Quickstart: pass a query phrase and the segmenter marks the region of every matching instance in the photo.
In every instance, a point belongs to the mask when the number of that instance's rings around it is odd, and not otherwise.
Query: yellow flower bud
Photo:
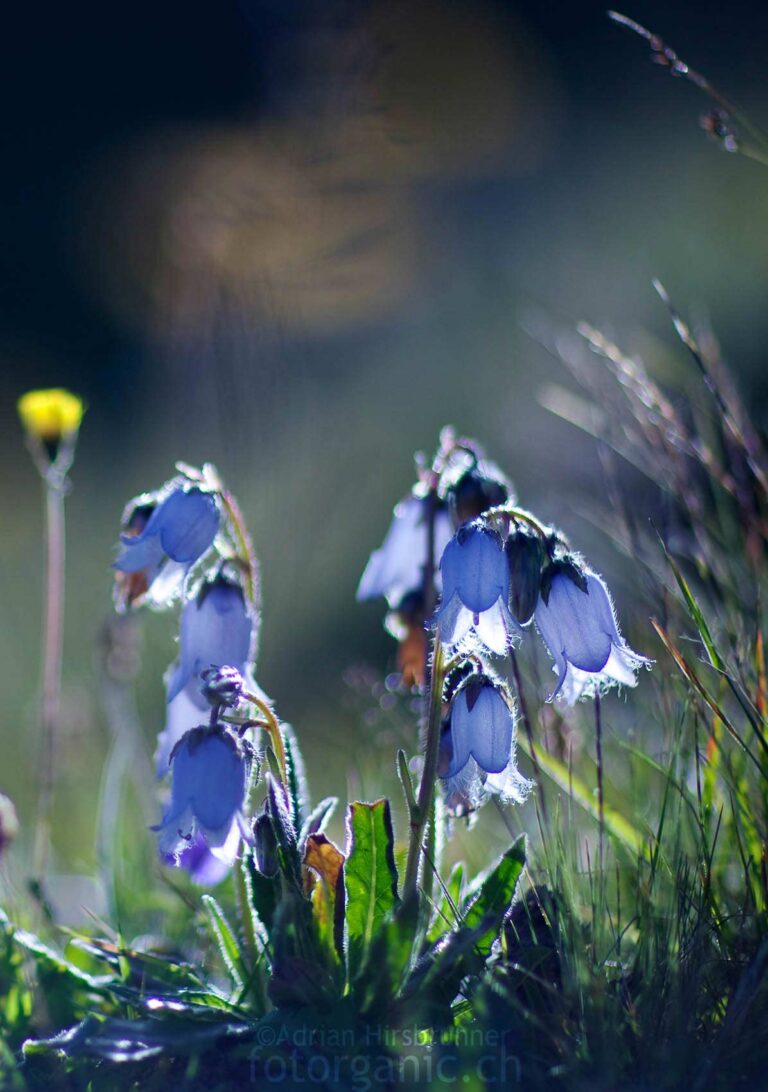
[[[65,389],[51,389],[29,391],[18,399],[17,407],[24,428],[30,435],[46,443],[56,443],[64,437],[74,435],[78,431],[84,411],[83,400]]]

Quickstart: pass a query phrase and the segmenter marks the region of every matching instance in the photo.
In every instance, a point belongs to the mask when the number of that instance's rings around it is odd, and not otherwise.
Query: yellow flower
[[[81,398],[64,389],[55,388],[51,389],[29,391],[18,399],[17,407],[23,426],[29,434],[45,442],[56,442],[65,436],[72,436],[78,431],[84,411],[84,405]]]

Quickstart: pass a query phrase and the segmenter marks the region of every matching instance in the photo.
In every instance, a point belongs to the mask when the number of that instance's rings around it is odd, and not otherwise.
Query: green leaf
[[[64,958],[34,935],[24,930],[16,929],[13,935],[13,941],[33,957],[40,971],[56,973],[80,985],[97,992],[104,992],[114,981],[114,975],[92,975],[82,970]]]
[[[362,967],[374,938],[398,902],[397,879],[393,848],[394,841],[389,801],[383,799],[371,804],[357,802],[350,805],[347,812],[348,849],[344,872],[346,899],[346,928],[348,977],[352,980]]]
[[[284,786],[269,773],[266,777],[267,789],[267,805],[278,845],[277,847],[281,873],[298,891],[302,890],[301,858],[299,854],[296,828],[291,814],[289,797]]]
[[[294,825],[297,830],[301,828],[307,819],[309,800],[303,757],[295,735],[291,727],[283,723],[281,727],[287,762],[287,786],[291,815]]]
[[[244,970],[239,948],[233,932],[221,908],[215,899],[210,894],[204,894],[201,899],[208,914],[213,934],[216,940],[221,955],[236,990],[241,991],[248,976]]]
[[[435,943],[447,932],[457,925],[458,906],[460,905],[465,868],[463,862],[457,862],[453,867],[441,890],[441,897],[435,909],[427,934],[428,943]]]
[[[662,548],[675,578],[691,618],[695,625],[707,652],[711,664],[716,670],[725,671],[725,664],[719,654],[706,621],[699,605],[681,571],[662,540]]]
[[[369,1020],[387,1021],[390,1017],[393,1001],[397,997],[415,959],[415,950],[421,935],[419,928],[419,898],[416,892],[397,904],[395,911],[387,915],[373,940],[365,961],[352,984],[352,994],[358,1012]]]
[[[324,799],[310,812],[301,829],[299,837],[299,843],[303,850],[308,837],[313,834],[322,833],[331,817],[338,803],[338,797],[331,796]]]
[[[269,877],[260,872],[257,867],[253,852],[249,851],[241,862],[245,879],[246,895],[253,922],[254,932],[259,933],[262,927],[266,932],[267,936],[271,935],[276,907],[279,900],[280,888],[280,881],[279,876]]]
[[[502,920],[510,908],[526,859],[526,835],[519,836],[513,844],[490,870],[478,877],[469,891],[462,907],[463,926],[471,930],[481,930],[475,945],[481,954],[488,955],[493,942],[497,937]]]
[[[100,1057],[115,1063],[135,1063],[162,1056],[181,1057],[200,1053],[217,1045],[224,1039],[240,1038],[252,1034],[252,1024],[244,1022],[237,1022],[214,1013],[212,1019],[207,1021],[183,1019],[150,1019],[138,1020],[110,1019],[103,1021],[92,1015],[85,1018],[80,1024],[46,1040],[27,1040],[22,1047],[26,1058],[42,1055],[64,1055],[71,1058],[80,1055]]]

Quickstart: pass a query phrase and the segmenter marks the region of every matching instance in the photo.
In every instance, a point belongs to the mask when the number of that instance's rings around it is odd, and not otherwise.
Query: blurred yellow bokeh
[[[68,391],[60,388],[29,391],[19,398],[17,405],[20,418],[25,429],[29,434],[43,441],[51,442],[74,434],[78,431],[84,411],[84,405],[82,399]]]

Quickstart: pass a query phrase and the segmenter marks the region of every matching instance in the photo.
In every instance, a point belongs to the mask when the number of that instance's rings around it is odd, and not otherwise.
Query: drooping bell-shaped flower
[[[407,594],[424,588],[425,568],[428,562],[428,505],[434,502],[428,498],[412,494],[396,506],[393,519],[382,546],[371,554],[357,589],[357,600],[362,601],[384,596],[392,609],[397,609]],[[449,514],[439,502],[434,515],[434,560],[436,565],[453,533]]]
[[[159,852],[177,857],[200,836],[215,855],[230,861],[234,859],[241,836],[250,841],[252,837],[243,815],[250,763],[249,753],[244,742],[228,729],[220,726],[216,728],[197,728],[187,733],[175,748],[171,758],[172,776],[171,802],[159,827]]]
[[[505,654],[510,640],[519,628],[509,609],[510,575],[500,536],[480,519],[460,527],[445,549],[440,564],[442,579],[442,603],[431,623],[432,628],[439,625],[441,640],[447,646],[456,646],[471,634],[491,651],[500,655]]]
[[[128,599],[118,592],[118,606],[131,605],[145,597],[153,604],[160,605],[172,599],[178,591],[187,572],[211,548],[219,528],[220,514],[216,497],[205,489],[178,482],[173,489],[158,500],[149,496],[139,499],[130,506],[126,529],[121,535],[121,551],[113,567],[121,574],[131,574],[133,584],[137,584]],[[137,523],[134,517],[137,512],[142,516]]]
[[[252,616],[246,605],[242,589],[238,584],[219,574],[214,580],[205,582],[196,597],[186,603],[181,613],[179,658],[168,683],[168,701],[172,702],[191,680],[199,693],[200,673],[212,665],[233,667],[242,675],[250,659],[254,626]]]
[[[441,740],[438,768],[449,808],[455,811],[469,811],[480,805],[489,793],[495,793],[512,802],[521,803],[529,792],[531,784],[518,770],[515,757],[516,721],[512,706],[503,696],[499,688],[483,676],[472,678],[460,688],[452,702],[448,724]]]
[[[653,662],[631,650],[620,634],[612,602],[603,580],[587,568],[574,569],[572,560],[561,563],[555,562],[549,573],[535,612],[536,626],[554,662],[553,670],[558,674],[558,681],[550,700],[558,696],[569,704],[615,685],[635,686],[639,668]]]

